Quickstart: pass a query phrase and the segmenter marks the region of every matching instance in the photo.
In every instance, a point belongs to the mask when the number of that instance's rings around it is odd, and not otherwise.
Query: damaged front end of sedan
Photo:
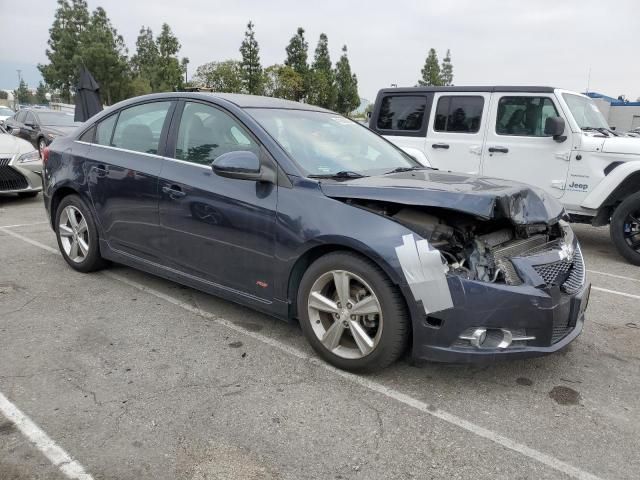
[[[553,352],[571,342],[581,331],[589,293],[582,254],[562,208],[542,192],[506,181],[435,172],[414,172],[391,178],[385,177],[323,188],[328,195],[401,224],[416,234],[404,236],[395,248],[399,263],[414,299],[424,309],[423,328],[414,328],[414,356],[430,360],[457,361],[477,361],[479,357],[493,359],[502,356],[533,356]],[[431,182],[430,188],[416,189],[415,178]]]

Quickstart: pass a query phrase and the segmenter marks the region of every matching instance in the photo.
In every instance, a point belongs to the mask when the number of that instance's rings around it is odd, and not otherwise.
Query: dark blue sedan
[[[202,93],[166,93],[135,98],[118,104],[92,118],[69,137],[56,139],[44,154],[44,201],[63,256],[72,268],[85,273],[103,267],[106,260],[125,264],[254,308],[284,319],[297,319],[313,348],[330,363],[347,370],[372,371],[389,365],[410,347],[415,358],[440,361],[465,362],[540,355],[558,350],[576,338],[582,329],[589,291],[581,252],[560,205],[542,191],[508,181],[443,172],[425,167],[372,131],[342,116],[317,107],[265,97]]]

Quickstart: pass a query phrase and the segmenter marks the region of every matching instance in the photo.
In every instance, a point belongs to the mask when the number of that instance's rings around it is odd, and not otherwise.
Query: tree
[[[189,58],[184,56],[181,60],[180,65],[181,63],[181,69],[184,75],[184,82],[187,83],[188,81],[188,73],[187,69],[190,62]]]
[[[241,72],[241,76],[245,92],[251,94],[262,94],[262,83],[263,77],[262,68],[260,64],[259,47],[257,40],[255,38],[254,24],[249,20],[245,33],[245,37],[239,49],[242,57],[240,64]]]
[[[8,93],[6,91],[2,90],[0,90],[0,100],[7,100],[8,98]]]
[[[14,96],[19,104],[29,104],[33,103],[33,96],[29,89],[27,84],[21,78],[18,89],[14,91]]]
[[[361,102],[358,94],[357,79],[356,75],[352,74],[347,54],[347,48],[345,44],[342,49],[343,54],[336,64],[336,73],[335,71],[337,92],[335,108],[337,112],[347,115],[357,108]]]
[[[154,91],[173,91],[182,87],[182,83],[183,74],[180,62],[177,56],[181,46],[178,40],[172,32],[170,27],[167,23],[163,23],[160,34],[156,40],[157,50],[159,55],[158,60],[158,67],[156,71],[155,84],[152,80],[152,87],[154,87]]]
[[[290,39],[289,43],[285,49],[287,55],[284,64],[290,67],[302,77],[304,83],[304,87],[296,101],[300,101],[305,97],[308,90],[309,82],[309,67],[307,62],[308,58],[308,43],[305,39],[304,35],[305,31],[302,27],[298,27],[296,34]]]
[[[276,64],[269,67],[264,70],[264,94],[268,96],[292,100],[299,98],[304,86],[304,81],[299,73],[289,66]]]
[[[453,85],[453,67],[451,61],[451,56],[450,51],[451,50],[447,49],[446,55],[443,60],[441,66],[440,71],[440,75],[441,85],[445,86],[449,86]]]
[[[127,50],[123,38],[112,25],[104,9],[99,6],[92,14],[87,28],[80,34],[80,48],[74,60],[77,66],[84,65],[94,77],[99,85],[102,99],[109,105],[126,98],[130,92],[131,75],[127,55]]]
[[[328,47],[328,38],[323,32],[320,36],[315,52],[314,61],[312,65],[308,83],[309,87],[307,95],[307,101],[312,104],[320,106],[329,109],[333,109],[335,105],[337,97],[335,74],[333,70]]]
[[[437,54],[435,49],[431,48],[425,61],[425,65],[421,71],[423,77],[417,82],[421,86],[437,86],[441,85],[440,71],[440,67],[438,61]]]
[[[243,82],[241,76],[241,69],[240,62],[235,60],[228,60],[220,62],[210,62],[198,67],[192,78],[193,83],[198,86],[210,88],[217,92],[236,93],[241,93],[243,89]]]
[[[152,30],[148,27],[142,26],[136,41],[136,52],[131,59],[131,65],[134,75],[146,79],[150,85],[152,80],[156,76],[155,72],[159,63],[159,54],[156,43],[154,39]]]
[[[77,55],[80,50],[80,37],[89,25],[89,13],[86,1],[82,0],[58,0],[58,7],[55,13],[53,24],[49,31],[50,35],[46,52],[49,64],[45,65],[41,64],[38,67],[46,83],[53,88],[60,89],[62,98],[69,102],[71,101],[71,90],[76,78],[77,70]]]
[[[44,83],[41,81],[38,86],[36,90],[35,97],[35,103],[40,104],[48,104],[49,102],[46,95],[47,95],[48,91]]]

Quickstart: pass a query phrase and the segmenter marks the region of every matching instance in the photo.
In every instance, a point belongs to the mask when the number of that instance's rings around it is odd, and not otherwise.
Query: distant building
[[[636,128],[640,128],[640,101],[632,102],[608,96],[595,92],[589,92],[584,94],[593,99],[599,109],[607,120],[610,126],[615,127],[617,131],[626,132]]]

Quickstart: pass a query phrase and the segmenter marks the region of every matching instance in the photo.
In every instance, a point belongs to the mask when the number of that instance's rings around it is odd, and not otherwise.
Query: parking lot
[[[334,479],[525,478],[639,478],[640,414],[638,395],[640,388],[640,269],[624,262],[614,251],[607,230],[576,225],[593,287],[585,331],[567,350],[548,357],[479,367],[435,364],[413,365],[406,359],[376,375],[357,376],[338,371],[318,360],[306,343],[298,327],[138,271],[115,265],[100,273],[85,275],[72,271],[61,258],[39,195],[36,199],[0,198],[0,413],[0,479],[275,479],[326,478]]]

